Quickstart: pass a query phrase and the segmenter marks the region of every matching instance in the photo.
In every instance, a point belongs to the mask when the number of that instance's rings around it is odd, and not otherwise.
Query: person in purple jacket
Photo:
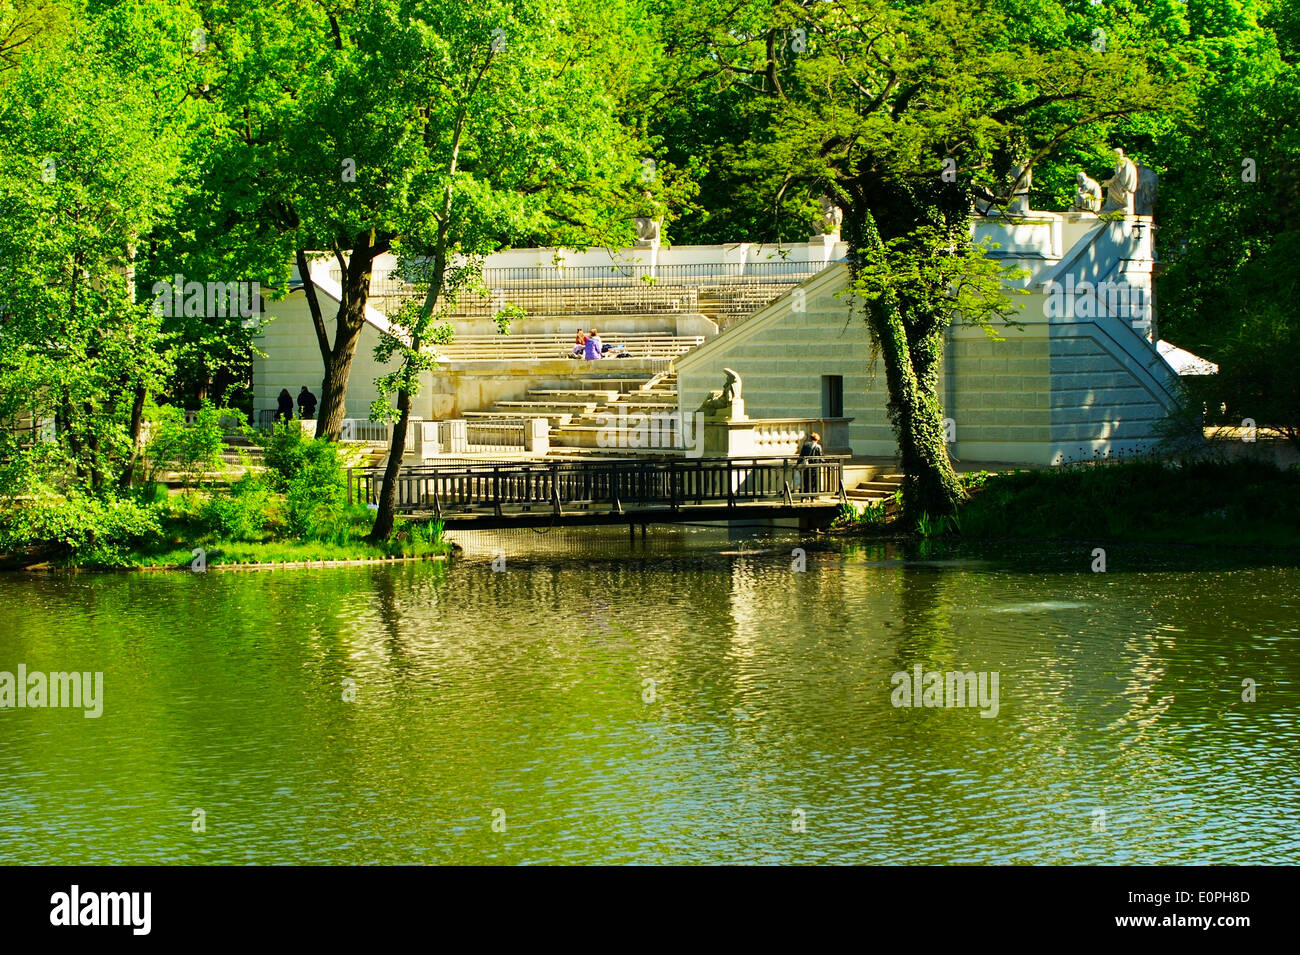
[[[584,358],[587,360],[596,360],[602,358],[602,344],[597,329],[592,327],[584,345]]]

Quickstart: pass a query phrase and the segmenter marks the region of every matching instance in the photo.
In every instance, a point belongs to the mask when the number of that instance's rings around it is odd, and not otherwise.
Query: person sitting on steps
[[[584,358],[587,360],[597,360],[603,358],[602,347],[602,343],[599,337],[597,329],[593,327],[585,341],[584,348]]]

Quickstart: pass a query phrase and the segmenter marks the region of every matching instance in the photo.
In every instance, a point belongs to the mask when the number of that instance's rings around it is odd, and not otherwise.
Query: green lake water
[[[1300,569],[1257,556],[1167,548],[1110,548],[1105,573],[1091,573],[1091,544],[920,550],[804,540],[806,571],[792,570],[797,532],[743,538],[717,529],[674,528],[630,547],[625,530],[456,535],[466,555],[449,564],[251,573],[0,576],[0,671],[102,671],[103,715],[89,720],[78,709],[0,709],[0,863],[1199,863],[1300,863]],[[998,673],[998,714],[984,718],[979,707],[894,707],[891,676],[926,670]],[[1242,700],[1244,679],[1256,681],[1255,701]]]

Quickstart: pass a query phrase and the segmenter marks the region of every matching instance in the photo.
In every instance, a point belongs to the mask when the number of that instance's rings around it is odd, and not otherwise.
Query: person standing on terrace
[[[588,360],[596,360],[602,358],[602,344],[598,334],[598,330],[593,327],[585,341],[584,348],[584,357]]]

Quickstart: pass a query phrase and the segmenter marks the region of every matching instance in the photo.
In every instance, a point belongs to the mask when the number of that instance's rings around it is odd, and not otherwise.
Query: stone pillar
[[[529,454],[542,456],[549,452],[549,418],[534,418],[528,420],[525,432],[525,451]]]
[[[435,459],[440,455],[439,422],[431,422],[421,421],[415,429],[415,446],[413,450],[419,461],[423,462]]]
[[[421,441],[423,420],[424,419],[417,417],[408,418],[407,430],[405,438],[405,445],[404,456],[412,456],[417,454],[417,442]]]
[[[753,424],[743,413],[743,407],[739,417],[729,418],[705,416],[699,426],[702,433],[696,442],[697,450],[688,453],[687,457],[751,457],[756,454]]]
[[[809,241],[810,249],[808,258],[810,262],[815,263],[823,267],[828,265],[837,258],[836,253],[837,246],[841,241],[841,236],[839,232],[817,235],[811,237]]]
[[[454,419],[440,422],[439,429],[440,443],[444,453],[449,455],[464,454],[468,452],[467,427],[467,421],[463,419]]]

